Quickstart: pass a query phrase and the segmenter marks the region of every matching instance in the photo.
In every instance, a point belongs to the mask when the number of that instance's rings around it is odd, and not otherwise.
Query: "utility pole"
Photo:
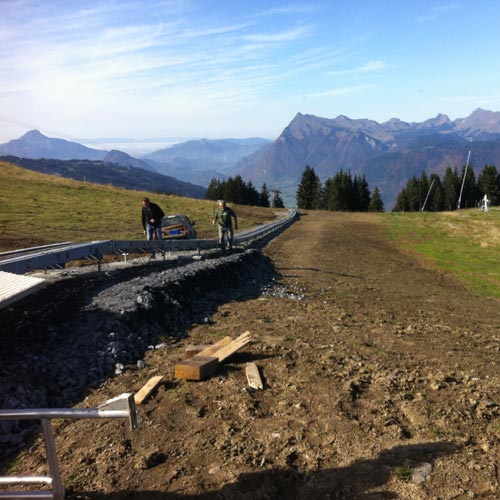
[[[420,210],[422,212],[424,211],[425,207],[426,204],[431,191],[435,181],[435,179],[434,178],[431,184],[424,202]]]
[[[465,168],[462,183],[460,193],[457,206],[457,210],[460,210],[462,193],[466,176],[467,170],[469,164],[471,153],[469,150],[468,157]]]

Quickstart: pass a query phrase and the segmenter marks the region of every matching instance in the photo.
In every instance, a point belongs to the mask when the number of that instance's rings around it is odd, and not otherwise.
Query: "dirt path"
[[[123,423],[104,421],[63,422],[58,427],[57,443],[65,482],[70,498],[163,500],[168,499],[439,499],[500,499],[499,467],[500,453],[500,338],[499,301],[475,297],[451,279],[419,266],[414,259],[392,249],[386,241],[384,230],[369,215],[309,213],[266,248],[265,253],[273,260],[282,277],[279,284],[288,290],[288,299],[271,296],[223,304],[207,322],[188,332],[190,338],[167,349],[148,353],[148,370],[129,370],[92,393],[82,405],[92,406],[122,392],[139,389],[152,375],[165,374],[166,382],[151,401],[139,408],[140,429],[132,434]],[[256,340],[228,361],[215,377],[199,383],[175,380],[172,367],[182,356],[187,343],[208,344],[228,334],[234,337],[248,329]],[[256,361],[266,381],[263,391],[247,390],[243,367],[247,361]],[[39,445],[29,454],[24,454],[17,463],[43,474],[42,451]]]

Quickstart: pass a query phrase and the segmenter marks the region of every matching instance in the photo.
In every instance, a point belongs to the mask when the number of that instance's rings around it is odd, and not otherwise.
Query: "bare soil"
[[[139,429],[132,433],[125,422],[117,420],[60,421],[55,425],[58,454],[68,498],[104,500],[231,499],[500,499],[500,417],[500,336],[499,301],[473,295],[451,277],[419,265],[416,259],[391,247],[383,227],[370,215],[310,212],[264,249],[282,275],[278,283],[289,291],[287,298],[270,295],[224,303],[208,321],[189,330],[189,337],[164,349],[147,352],[147,369],[130,368],[93,391],[79,406],[92,407],[121,393],[139,390],[153,375],[164,374],[164,382],[146,403],[138,407]],[[211,343],[227,335],[235,337],[249,329],[254,341],[233,356],[208,380],[196,382],[174,379],[174,365],[183,358],[186,345]],[[30,450],[18,456],[9,473],[46,474],[45,453],[39,438]],[[265,383],[264,390],[248,389],[244,369],[249,361],[257,363]]]

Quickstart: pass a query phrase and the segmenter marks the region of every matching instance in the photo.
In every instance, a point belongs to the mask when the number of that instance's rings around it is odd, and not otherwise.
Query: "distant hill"
[[[270,140],[259,138],[248,138],[246,139],[228,139],[212,140],[206,139],[192,140],[176,144],[170,147],[161,149],[144,156],[143,159],[147,161],[154,161],[159,171],[172,176],[174,171],[179,178],[207,186],[212,178],[225,179],[232,174],[238,161],[265,146],[271,144]]]
[[[12,156],[0,156],[0,160],[39,172],[89,182],[111,185],[128,189],[143,190],[196,198],[204,198],[207,190],[203,187],[181,181],[175,178],[131,166],[125,167],[104,161],[82,160],[31,159]]]
[[[231,168],[242,158],[249,155],[263,146],[271,143],[270,140],[259,138],[249,138],[247,139],[230,139],[210,140],[206,139],[192,140],[176,144],[170,147],[156,151],[144,156],[144,158],[163,162],[169,162],[176,159],[183,159],[190,160],[193,165],[198,165],[205,169],[212,168],[221,171]]]
[[[64,160],[78,159],[103,160],[108,153],[107,151],[89,148],[78,143],[62,139],[50,138],[44,135],[37,130],[31,130],[19,138],[0,145],[0,154],[17,156],[27,158],[52,158]]]
[[[408,123],[395,118],[381,124],[367,119],[354,120],[342,115],[332,119],[323,118],[299,113],[272,144],[253,153],[239,162],[235,171],[258,186],[265,182],[269,187],[280,189],[287,204],[294,204],[296,189],[306,165],[312,166],[323,181],[342,170],[366,176],[372,190],[377,184],[381,191],[386,209],[391,210],[398,193],[410,177],[423,173],[444,172],[446,166],[461,168],[465,163],[468,151],[472,151],[472,166],[481,169],[487,164],[500,164],[500,112],[477,109],[469,117],[452,121],[443,113],[421,123]]]
[[[113,163],[122,166],[130,166],[147,170],[158,172],[157,168],[151,163],[135,158],[131,156],[126,153],[116,150],[112,150],[104,156],[103,161],[109,163]]]

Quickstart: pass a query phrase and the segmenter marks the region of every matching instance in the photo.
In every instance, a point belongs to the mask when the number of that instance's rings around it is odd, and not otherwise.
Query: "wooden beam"
[[[232,341],[225,346],[218,350],[213,353],[214,356],[218,358],[219,362],[223,361],[233,354],[242,347],[252,341],[252,338],[250,337],[250,333],[251,332],[247,331],[241,335],[236,339]]]
[[[251,362],[246,364],[246,372],[247,380],[249,387],[262,390],[263,388],[263,384],[258,367],[255,363]]]
[[[185,351],[184,358],[187,359],[191,358],[196,355],[198,354],[205,349],[206,349],[211,346],[209,345],[190,345],[186,346]]]
[[[212,345],[209,346],[201,351],[197,354],[196,353],[195,357],[209,357],[213,355],[213,354],[223,347],[227,345],[232,341],[231,337],[227,336]]]
[[[134,396],[134,400],[136,405],[142,404],[143,402],[161,382],[164,376],[153,376]]]
[[[196,355],[189,359],[175,365],[175,377],[178,378],[192,380],[203,380],[217,371],[219,364],[217,357],[205,357]]]

